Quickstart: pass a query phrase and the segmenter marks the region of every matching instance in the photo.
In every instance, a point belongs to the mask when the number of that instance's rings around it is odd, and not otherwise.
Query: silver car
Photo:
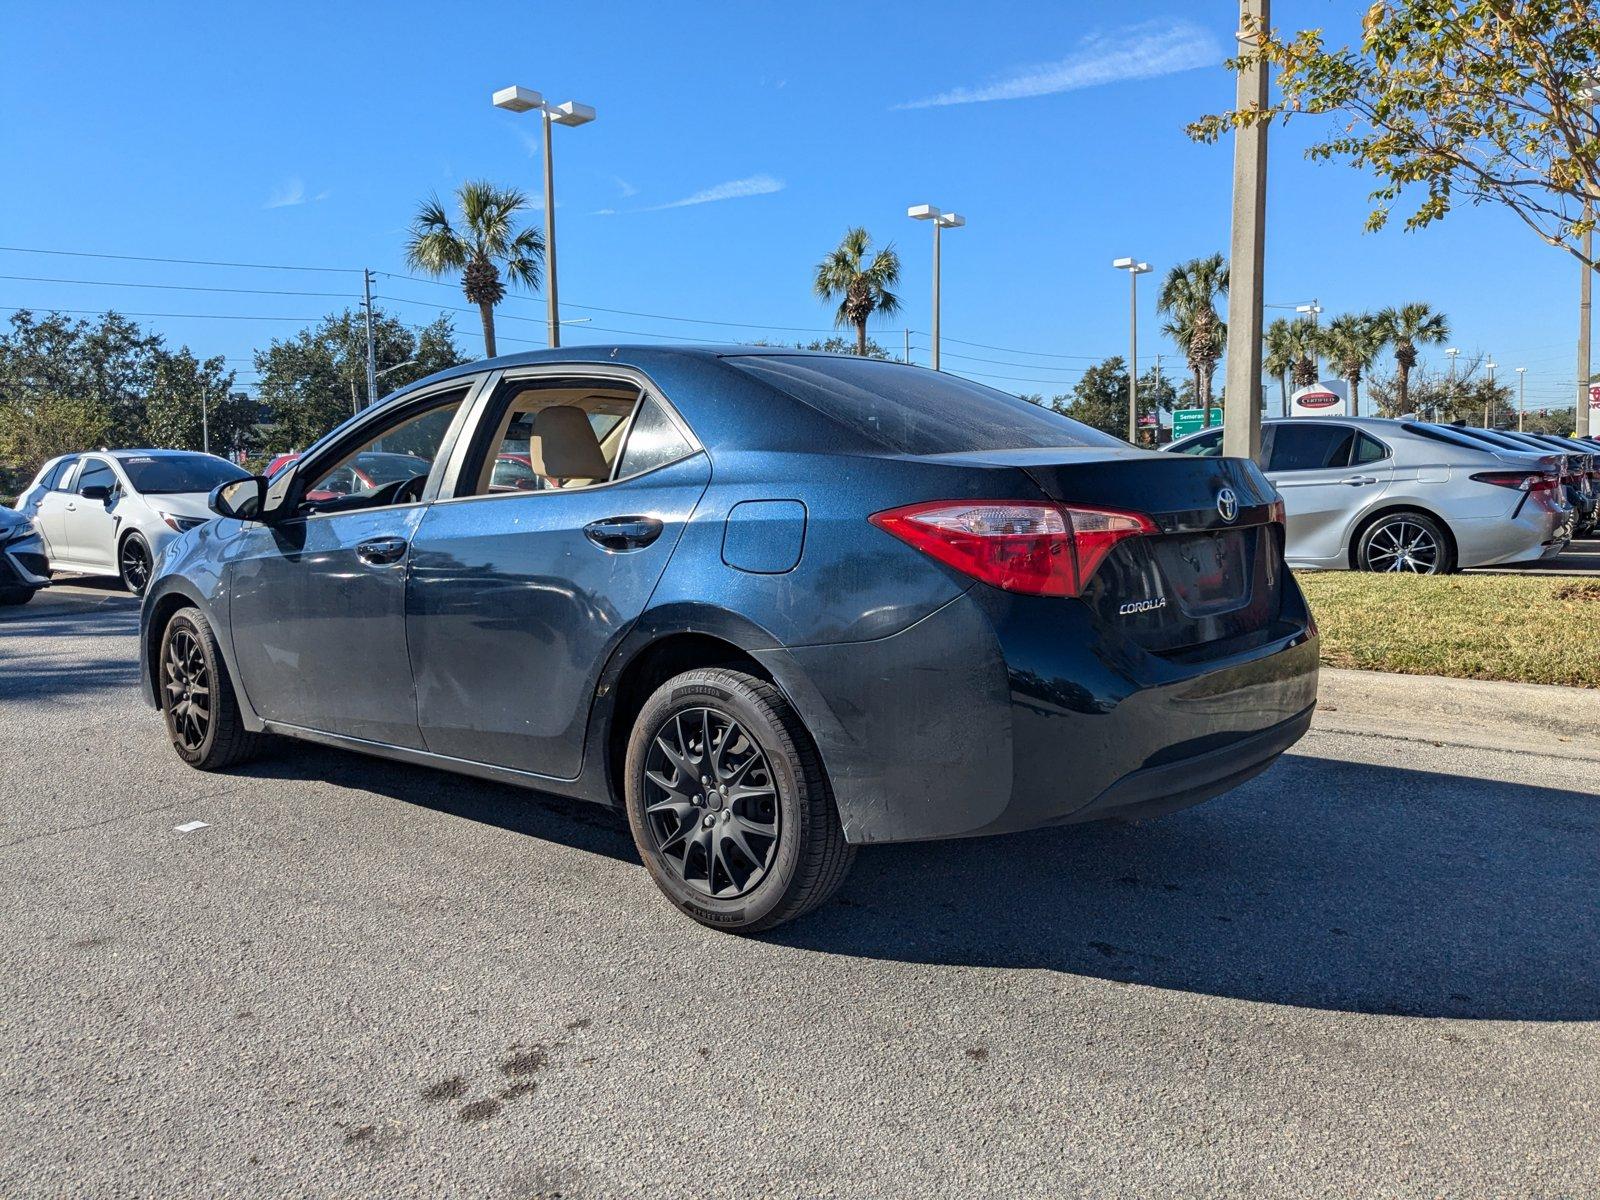
[[[1299,417],[1264,422],[1260,465],[1283,497],[1286,513],[1286,557],[1292,567],[1443,574],[1460,568],[1533,561],[1561,553],[1572,534],[1573,514],[1561,486],[1562,454],[1488,445],[1449,426],[1379,418]],[[1223,431],[1213,428],[1171,443],[1167,451],[1202,456],[1220,455]]]
[[[115,450],[62,456],[46,463],[17,501],[17,510],[32,520],[44,540],[50,570],[118,577],[130,591],[141,595],[150,577],[151,569],[169,541],[212,518],[207,502],[211,490],[220,483],[248,477],[248,473],[224,459],[209,454],[163,450]]]

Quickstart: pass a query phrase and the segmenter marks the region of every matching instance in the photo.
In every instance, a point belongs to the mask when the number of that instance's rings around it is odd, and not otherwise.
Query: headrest
[[[606,479],[610,471],[597,437],[585,410],[571,406],[552,406],[540,410],[534,415],[530,452],[534,470],[547,478],[564,479]]]

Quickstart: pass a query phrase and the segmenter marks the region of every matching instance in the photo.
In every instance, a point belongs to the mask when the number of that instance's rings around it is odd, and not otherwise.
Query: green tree
[[[1221,253],[1178,264],[1171,268],[1163,281],[1157,300],[1157,310],[1168,317],[1161,329],[1183,349],[1194,383],[1194,392],[1204,411],[1206,424],[1210,425],[1210,416],[1213,378],[1226,343],[1226,326],[1217,310],[1217,303],[1228,292],[1228,268]]]
[[[900,300],[892,289],[899,281],[900,261],[892,243],[868,258],[872,240],[864,227],[851,227],[837,246],[816,267],[813,285],[816,296],[825,301],[840,299],[834,322],[836,326],[852,325],[856,331],[856,353],[862,357],[868,354],[867,322],[874,313],[890,316],[900,309]]]
[[[1600,61],[1600,6],[1592,0],[1377,0],[1365,10],[1356,47],[1327,41],[1317,28],[1284,36],[1257,26],[1248,31],[1250,48],[1230,66],[1263,61],[1275,68],[1279,99],[1264,110],[1239,110],[1203,117],[1188,129],[1198,140],[1213,140],[1226,130],[1297,113],[1334,115],[1333,130],[1306,150],[1312,160],[1341,160],[1377,176],[1367,228],[1381,228],[1404,194],[1421,190],[1405,228],[1417,229],[1445,216],[1460,199],[1504,205],[1546,241],[1583,258],[1578,237],[1593,224],[1585,200],[1600,192],[1600,122],[1585,95]]]
[[[103,445],[138,445],[145,441],[145,401],[162,340],[114,311],[93,319],[76,319],[56,312],[41,316],[24,309],[11,316],[8,329],[0,335],[0,465],[1,485],[32,474],[49,457]]]
[[[254,354],[259,400],[269,408],[274,425],[273,434],[280,450],[303,449],[361,408],[365,401],[365,322],[359,309],[328,315],[317,327],[305,329]],[[410,362],[383,377],[383,386],[394,389],[465,360],[456,346],[451,318],[443,314],[416,335],[405,323],[377,308],[372,321],[378,369]]]
[[[842,337],[835,336],[823,340],[815,339],[803,345],[797,344],[797,348],[836,354],[862,354],[861,348]],[[885,348],[874,340],[869,338],[865,346],[864,356],[872,359],[888,361],[896,359]]]
[[[414,268],[436,277],[459,270],[466,299],[478,308],[481,318],[486,357],[496,356],[494,309],[506,296],[506,279],[534,291],[539,287],[544,253],[543,238],[533,228],[516,229],[515,217],[529,205],[525,196],[518,190],[481,181],[467,181],[456,192],[461,221],[455,226],[437,197],[431,197],[420,208],[412,224],[406,249],[407,261]]]
[[[202,451],[209,440],[211,452],[220,454],[250,450],[258,406],[248,399],[236,399],[233,389],[235,373],[227,369],[222,355],[201,361],[185,346],[176,352],[159,351],[145,406],[147,441],[154,447]]]
[[[1069,394],[1055,396],[1047,406],[1073,419],[1118,437],[1126,438],[1128,425],[1128,370],[1126,361],[1121,356],[1112,356],[1086,369]],[[1137,397],[1137,415],[1141,425],[1159,411],[1170,412],[1176,400],[1176,393],[1171,381],[1151,368],[1140,376]],[[1042,397],[1025,396],[1031,402],[1044,404]]]
[[[1449,339],[1449,322],[1444,314],[1435,312],[1426,302],[1412,302],[1396,307],[1385,308],[1378,315],[1386,341],[1392,346],[1397,368],[1395,416],[1404,415],[1412,411],[1409,394],[1409,378],[1417,364],[1417,345],[1442,345]]]
[[[1279,383],[1282,415],[1287,416],[1289,412],[1289,376],[1299,356],[1296,325],[1301,323],[1287,318],[1277,318],[1266,328],[1264,336],[1263,370]]]
[[[1351,415],[1360,415],[1360,385],[1363,372],[1371,368],[1386,344],[1385,326],[1379,318],[1370,313],[1349,313],[1335,317],[1321,334],[1322,345],[1336,374],[1350,386]]]

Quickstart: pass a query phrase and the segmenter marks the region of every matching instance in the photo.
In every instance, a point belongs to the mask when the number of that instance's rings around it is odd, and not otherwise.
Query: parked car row
[[[119,578],[132,593],[143,593],[153,565],[169,541],[212,518],[208,495],[219,484],[249,476],[242,468],[214,455],[181,451],[134,449],[63,455],[46,463],[19,497],[15,508],[39,536],[49,570]]]
[[[1291,567],[1440,574],[1463,568],[1535,561],[1561,554],[1583,521],[1585,531],[1593,529],[1597,476],[1594,458],[1562,442],[1410,420],[1310,416],[1265,421],[1259,463],[1282,497],[1286,515],[1287,559]],[[1176,441],[1163,449],[1177,455],[1207,457],[1222,454],[1222,430],[1213,428]]]

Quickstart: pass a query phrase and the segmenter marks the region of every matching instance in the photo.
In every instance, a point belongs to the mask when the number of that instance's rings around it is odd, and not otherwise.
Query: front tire
[[[250,732],[244,724],[213,630],[196,608],[183,608],[173,615],[163,632],[158,659],[158,694],[169,737],[180,758],[197,769],[215,772],[251,758],[259,747],[261,735]]]
[[[139,533],[130,533],[120,544],[118,557],[119,575],[123,586],[134,595],[141,597],[149,582],[152,563],[152,555],[148,544]]]
[[[821,762],[797,714],[773,684],[740,671],[721,668],[690,671],[666,682],[645,703],[630,734],[625,767],[626,808],[635,843],[654,881],[679,910],[708,927],[739,933],[761,932],[798,917],[827,901],[844,881],[855,852],[845,840]]]
[[[1446,532],[1434,518],[1415,511],[1403,511],[1384,515],[1367,527],[1358,542],[1356,560],[1358,568],[1365,571],[1394,573],[1447,574],[1455,570],[1454,552]]]

